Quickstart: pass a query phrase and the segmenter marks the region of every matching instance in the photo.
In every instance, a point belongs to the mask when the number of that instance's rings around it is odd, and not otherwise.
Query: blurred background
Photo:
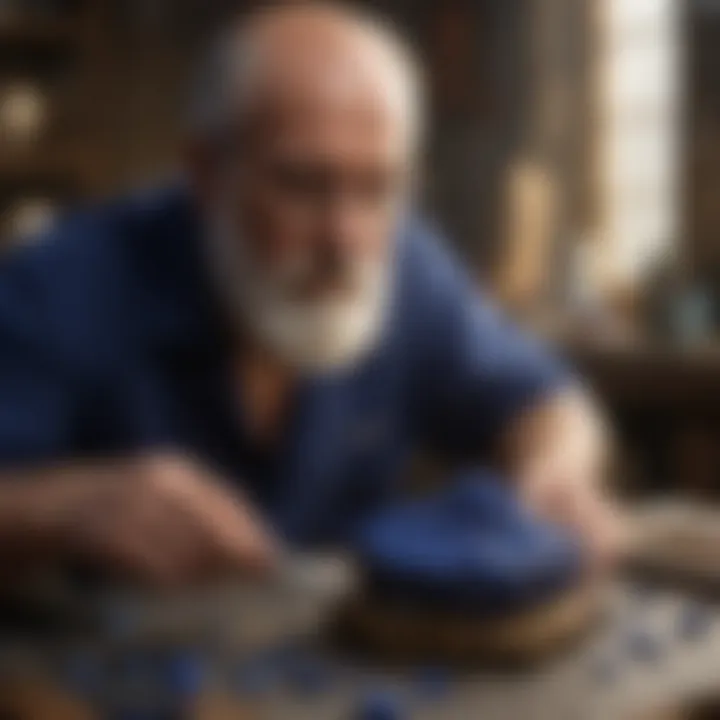
[[[476,274],[511,312],[560,344],[584,371],[612,413],[623,449],[617,477],[630,492],[670,490],[703,497],[720,496],[720,292],[720,201],[720,0],[388,0],[372,3],[394,21],[415,44],[427,68],[432,94],[432,125],[424,187],[426,203]],[[32,240],[70,206],[159,181],[175,172],[185,92],[195,59],[215,27],[245,2],[235,0],[0,0],[0,236],[3,248]]]

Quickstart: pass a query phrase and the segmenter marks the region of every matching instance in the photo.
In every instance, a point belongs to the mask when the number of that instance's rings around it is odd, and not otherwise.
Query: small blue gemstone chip
[[[355,720],[403,720],[406,716],[406,708],[400,697],[395,693],[388,691],[370,691],[361,700],[357,712],[355,716]]]

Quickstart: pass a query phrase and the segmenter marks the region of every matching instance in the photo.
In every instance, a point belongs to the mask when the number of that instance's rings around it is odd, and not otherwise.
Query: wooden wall
[[[468,256],[479,265],[492,262],[501,225],[502,194],[506,164],[517,151],[524,124],[524,105],[527,101],[527,29],[520,20],[525,0],[451,0],[447,2],[387,0],[373,3],[393,19],[411,37],[427,65],[432,87],[433,132],[430,139],[425,184],[427,202],[449,233]],[[158,0],[110,3],[104,24],[105,68],[98,92],[105,98],[92,113],[98,117],[97,139],[105,169],[94,188],[101,194],[151,180],[174,168],[185,88],[195,60],[213,30],[239,3],[223,0],[214,2]]]
[[[413,41],[426,64],[432,91],[432,125],[425,182],[427,205],[481,274],[490,274],[497,264],[507,227],[508,168],[527,155],[553,166],[553,172],[576,156],[574,134],[551,123],[562,105],[570,107],[574,99],[558,94],[571,83],[557,68],[578,67],[568,47],[571,0],[367,0],[393,19]],[[177,168],[177,151],[187,84],[197,57],[215,28],[237,9],[250,5],[239,0],[70,0],[84,4],[88,12],[86,30],[74,51],[74,61],[57,87],[65,105],[71,108],[74,141],[62,146],[62,162],[74,165],[79,197],[99,197],[156,181]]]

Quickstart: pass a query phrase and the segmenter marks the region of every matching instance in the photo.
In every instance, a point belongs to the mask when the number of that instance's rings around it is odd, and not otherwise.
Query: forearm
[[[0,576],[15,577],[19,568],[50,567],[75,562],[84,567],[100,567],[102,571],[134,582],[163,583],[192,582],[220,574],[264,570],[274,561],[274,540],[257,513],[220,478],[188,458],[178,454],[156,453],[94,462],[70,463],[38,470],[0,474]]]
[[[610,453],[610,440],[607,426],[599,410],[588,394],[578,389],[571,389],[552,396],[535,405],[514,420],[501,436],[497,449],[499,461],[504,471],[521,482],[532,483],[534,478],[544,476],[549,465],[562,465],[564,474],[570,474],[575,482],[601,483],[605,476]]]
[[[542,518],[572,528],[586,545],[591,567],[598,569],[607,568],[623,553],[627,538],[622,515],[605,488],[610,449],[609,434],[600,412],[588,396],[579,391],[562,393],[537,405],[515,421],[508,429],[500,449],[506,472],[517,481],[519,491],[527,506]]]

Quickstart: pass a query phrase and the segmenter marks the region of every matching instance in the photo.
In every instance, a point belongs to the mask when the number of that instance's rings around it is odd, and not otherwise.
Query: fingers
[[[72,513],[72,543],[80,554],[113,573],[131,581],[163,586],[187,585],[236,573],[257,574],[272,567],[276,543],[259,516],[245,500],[208,473],[183,460],[154,458],[149,461],[130,464],[111,479],[101,480],[87,492]]]
[[[158,494],[178,515],[177,524],[193,534],[206,568],[221,571],[242,570],[246,572],[260,572],[272,566],[276,553],[276,542],[250,503],[243,498],[237,491],[226,486],[218,479],[191,466],[176,467],[160,475],[156,481]]]
[[[521,489],[523,499],[529,508],[540,517],[568,528],[577,535],[584,547],[589,568],[592,573],[603,573],[612,568],[621,553],[624,542],[624,531],[619,513],[610,500],[594,482],[575,473],[561,472],[555,466],[535,467],[522,482]]]
[[[206,478],[201,482],[197,482],[183,494],[183,511],[206,543],[209,554],[215,557],[216,563],[220,569],[241,569],[247,572],[262,572],[272,567],[277,554],[276,541],[249,502],[214,479]]]
[[[80,546],[80,554],[103,572],[125,581],[155,586],[167,586],[189,581],[197,561],[194,547],[188,533],[180,530],[173,521],[173,517],[155,503],[149,503],[143,498],[126,493],[115,499],[114,508],[109,512],[89,514],[106,506],[105,502],[87,505],[85,517],[78,524],[75,536],[75,543]]]

